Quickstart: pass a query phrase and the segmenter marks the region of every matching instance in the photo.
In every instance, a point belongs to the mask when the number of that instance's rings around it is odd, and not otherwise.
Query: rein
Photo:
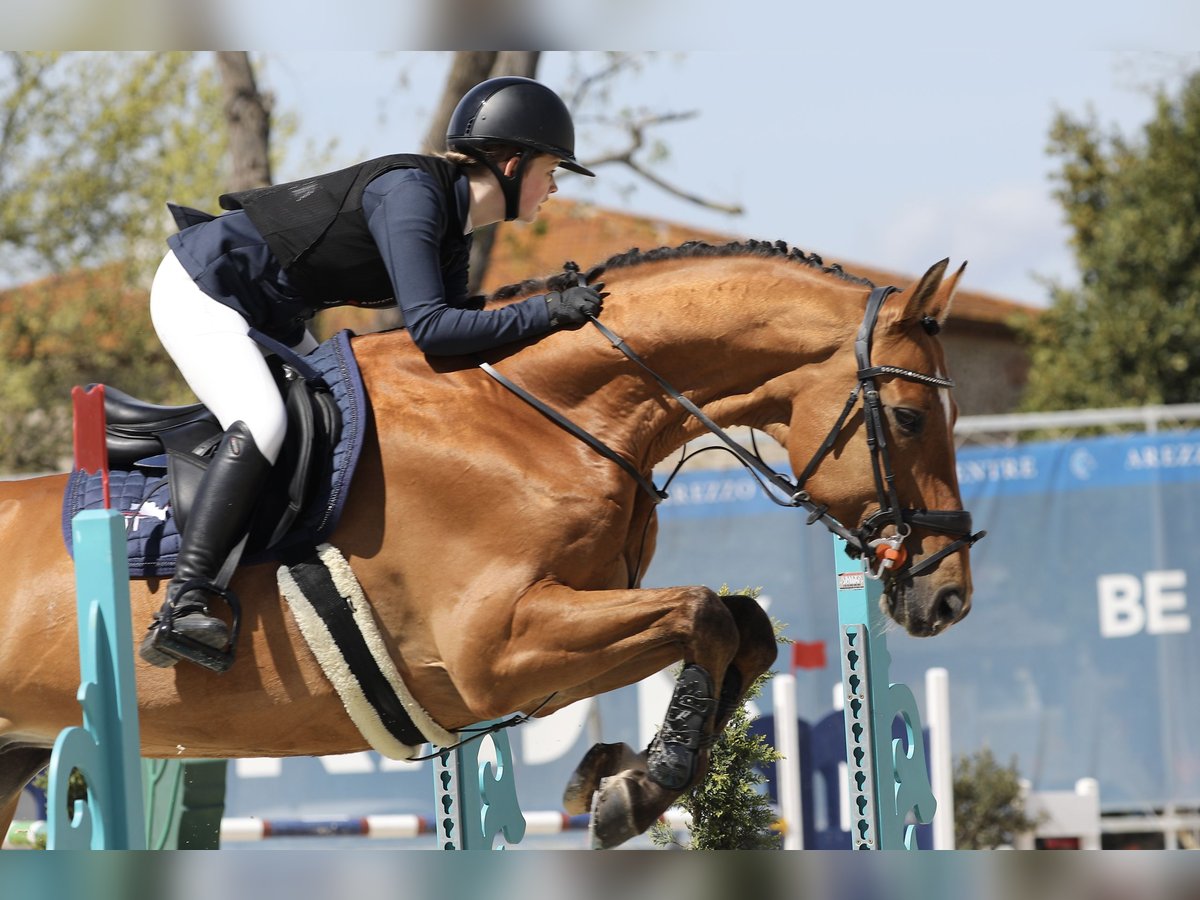
[[[898,289],[889,286],[874,289],[868,298],[865,316],[854,341],[859,380],[826,438],[795,482],[771,468],[761,457],[748,451],[697,406],[658,374],[621,338],[594,316],[587,317],[612,346],[650,375],[671,398],[706,428],[752,473],[767,497],[777,505],[808,510],[807,525],[818,522],[849,544],[851,556],[863,555],[868,559],[867,575],[879,580],[889,572],[894,576],[907,557],[902,545],[914,526],[958,536],[956,540],[907,570],[910,578],[926,573],[941,559],[982,539],[987,531],[971,534],[972,522],[969,511],[909,509],[901,507],[883,427],[883,408],[877,382],[878,377],[898,377],[938,387],[953,388],[953,379],[892,366],[873,366],[870,359],[871,339],[883,302]],[[803,488],[833,445],[861,397],[879,509],[854,530],[828,514],[828,506],[819,503]],[[628,473],[656,505],[668,497],[641,473],[632,463],[591,434],[523,389],[482,360],[477,365],[497,382]],[[890,524],[897,528],[894,535],[883,537],[881,531]],[[779,499],[776,490],[788,499]]]

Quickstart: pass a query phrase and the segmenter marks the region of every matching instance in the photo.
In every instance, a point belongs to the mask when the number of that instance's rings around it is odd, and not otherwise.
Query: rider
[[[446,156],[392,155],[300,181],[220,197],[221,207],[232,211],[187,227],[168,239],[170,249],[154,277],[150,301],[152,321],[159,338],[198,399],[215,415],[226,431],[202,479],[183,529],[176,571],[139,651],[151,666],[171,667],[181,658],[201,660],[180,650],[173,633],[220,651],[229,641],[225,622],[209,614],[210,585],[248,527],[258,489],[280,452],[286,427],[285,407],[258,344],[248,335],[252,327],[306,354],[318,345],[305,326],[317,310],[340,305],[399,307],[416,346],[430,355],[466,354],[580,325],[601,310],[602,294],[581,285],[491,310],[467,308],[468,261],[472,230],[502,220],[534,221],[543,202],[556,190],[555,167],[593,176],[575,158],[573,121],[564,103],[552,90],[532,79],[510,76],[487,79],[464,94],[450,118]]]

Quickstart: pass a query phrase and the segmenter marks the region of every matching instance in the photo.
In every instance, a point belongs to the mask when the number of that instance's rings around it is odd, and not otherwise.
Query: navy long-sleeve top
[[[448,268],[442,269],[440,248],[449,222],[468,222],[470,185],[465,174],[454,183],[452,195],[447,196],[431,176],[415,168],[392,169],[369,182],[363,193],[363,213],[395,291],[392,305],[398,305],[413,339],[422,351],[437,356],[469,353],[544,334],[551,329],[545,298],[535,297],[490,311],[460,308],[467,296],[468,270],[466,253],[460,254]],[[216,301],[238,310],[252,326],[292,346],[301,340],[311,316],[328,305],[300,295],[245,212],[238,210],[190,227],[168,238],[168,244],[199,287]],[[458,216],[450,216],[449,203],[456,203]]]

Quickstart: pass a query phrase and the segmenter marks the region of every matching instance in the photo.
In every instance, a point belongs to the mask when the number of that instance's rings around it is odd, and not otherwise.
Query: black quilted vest
[[[441,266],[444,272],[469,255],[470,237],[464,235],[453,185],[461,173],[457,167],[441,158],[409,154],[395,154],[375,159],[338,171],[301,180],[220,196],[220,206],[227,210],[244,209],[294,284],[308,300],[327,306],[351,302],[372,307],[393,303],[394,290],[380,254],[362,213],[362,199],[365,186],[377,176],[396,168],[418,168],[432,176],[444,191],[448,213],[446,228],[441,240]]]

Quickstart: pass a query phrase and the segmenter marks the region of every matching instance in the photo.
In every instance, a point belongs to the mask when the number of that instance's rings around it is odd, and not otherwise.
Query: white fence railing
[[[956,442],[960,445],[968,443],[988,443],[1015,444],[1021,433],[1033,431],[1065,431],[1098,428],[1123,428],[1129,426],[1139,426],[1145,433],[1156,433],[1163,429],[1180,427],[1189,424],[1200,424],[1200,404],[1177,404],[1135,407],[994,415],[969,416],[960,418],[955,427]]]

